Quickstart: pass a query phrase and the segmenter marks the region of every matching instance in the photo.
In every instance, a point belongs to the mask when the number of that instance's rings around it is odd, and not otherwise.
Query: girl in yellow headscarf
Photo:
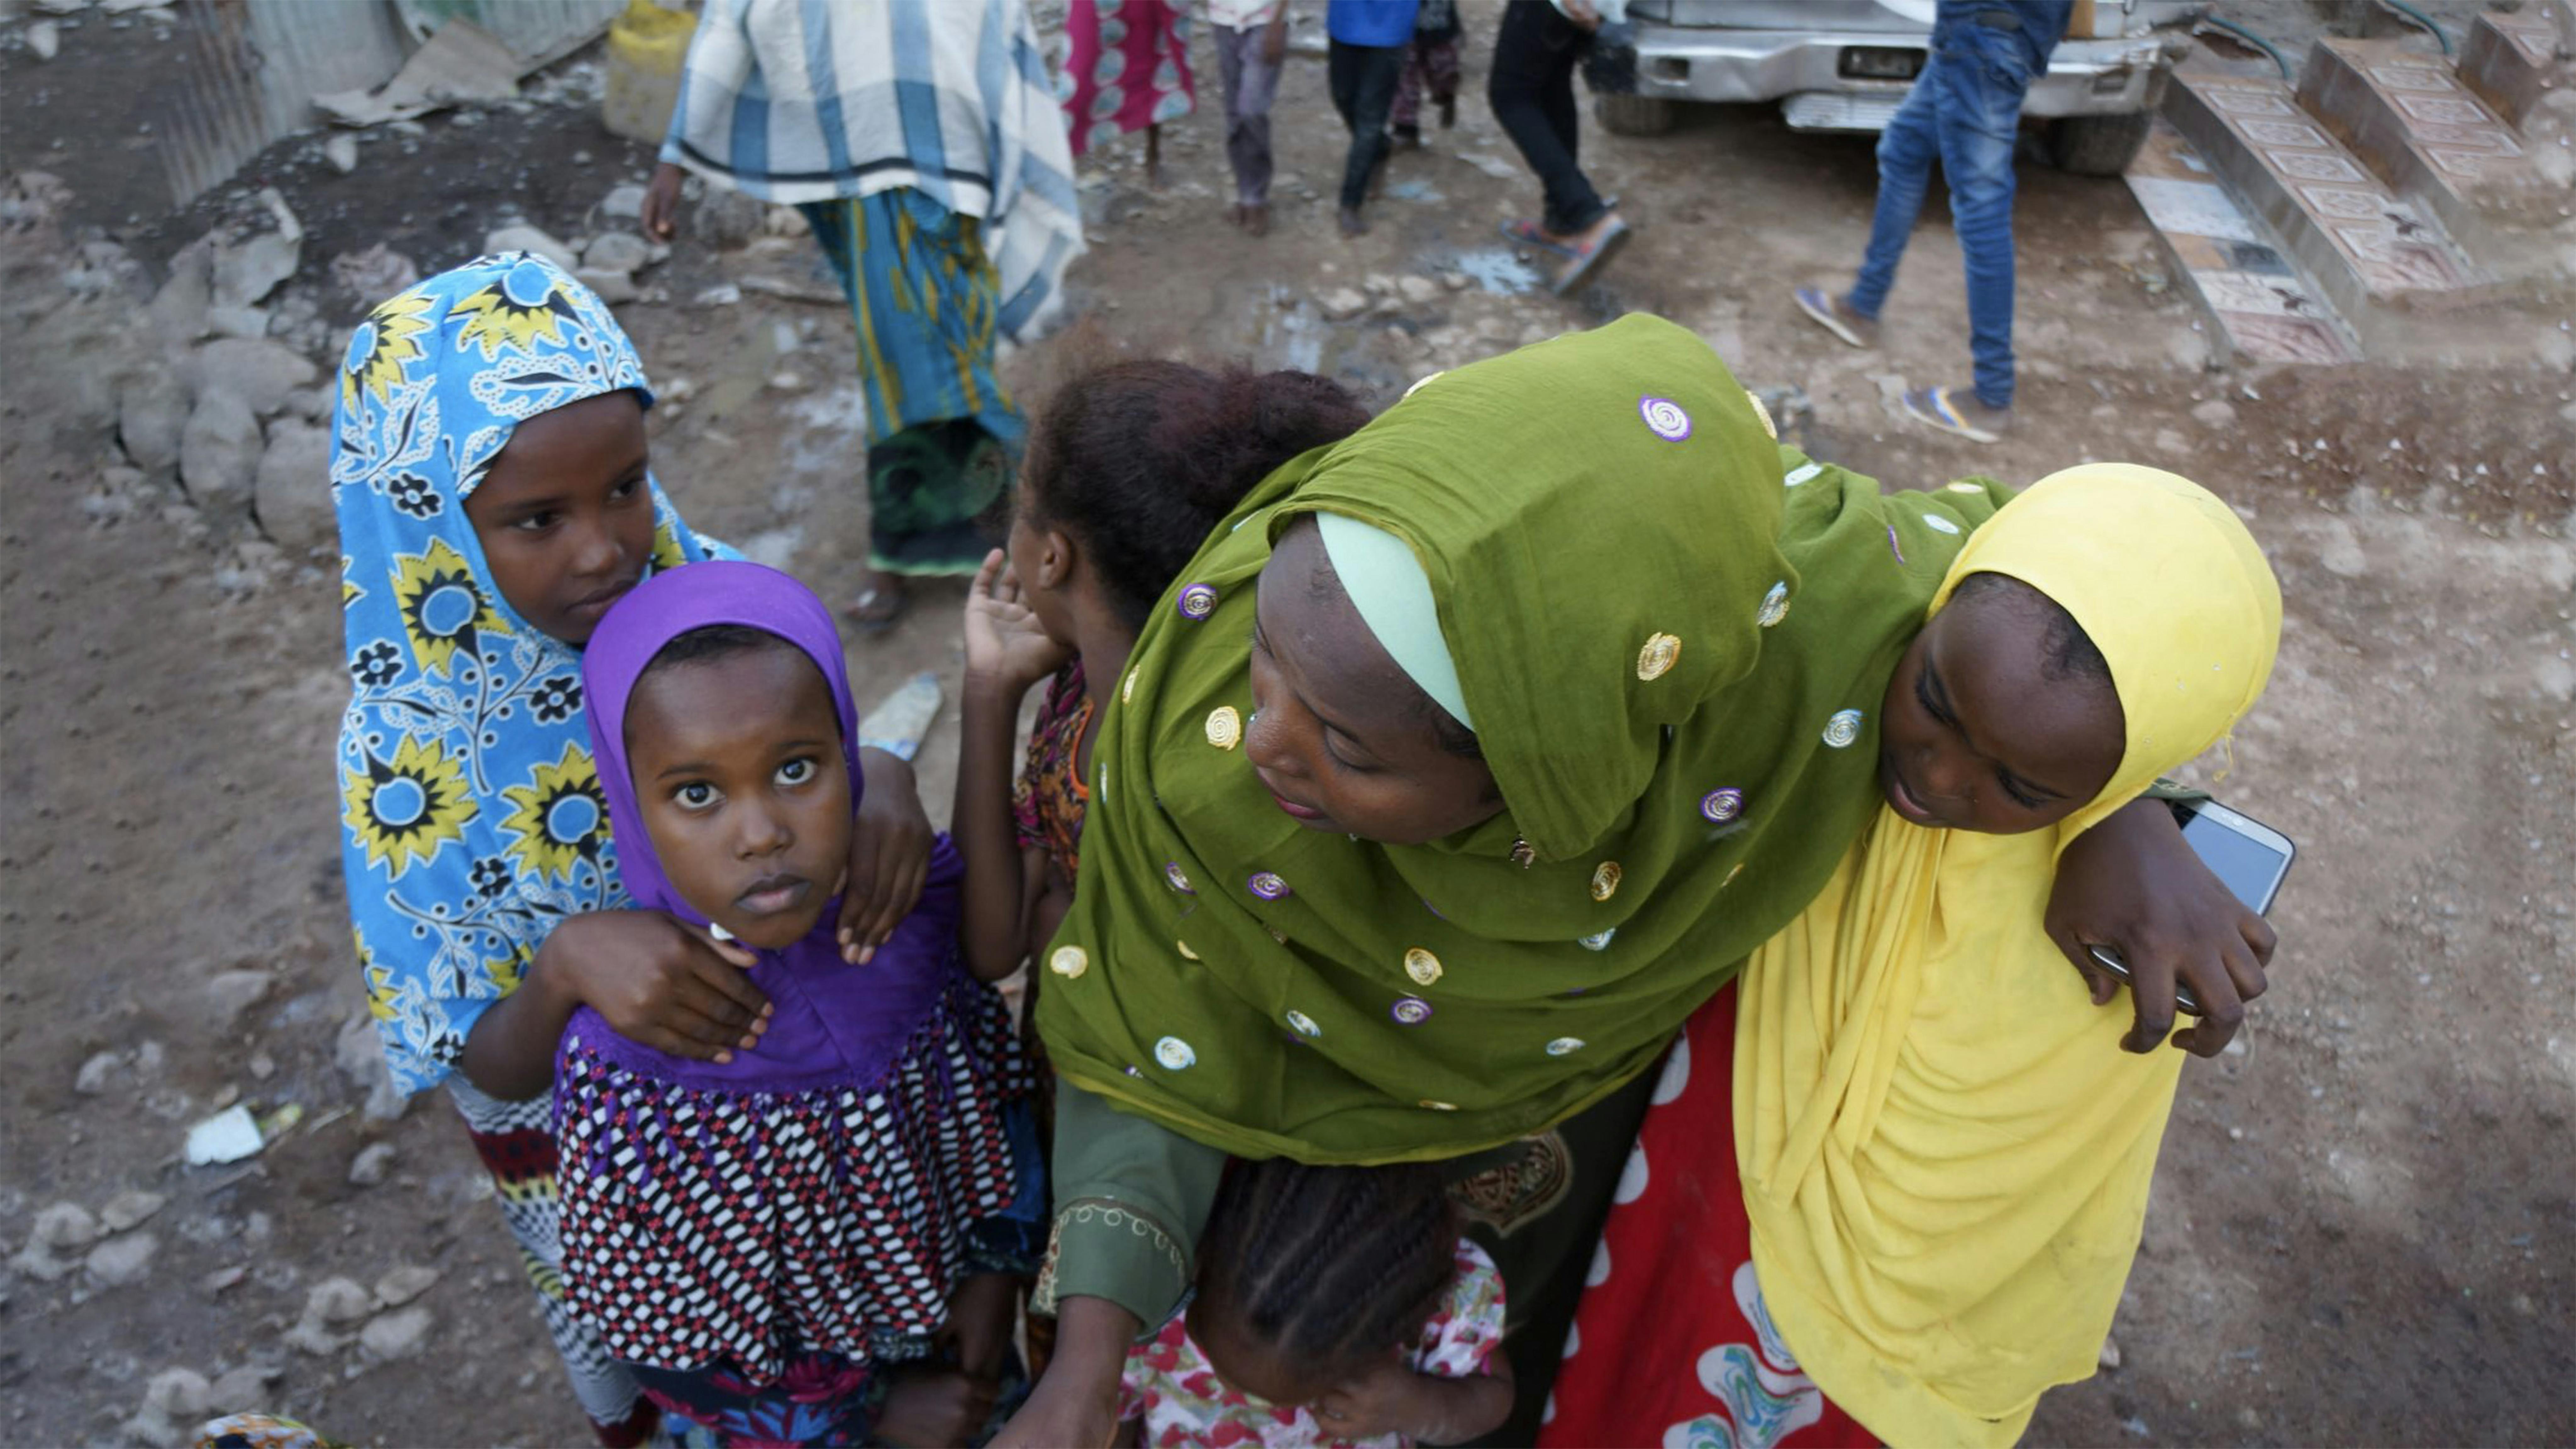
[[[2138,1243],[2151,1174],[2182,1056],[2114,1051],[2125,1024],[2095,1007],[2039,921],[2064,844],[2224,737],[2261,693],[2276,652],[2281,610],[2275,579],[2243,524],[2213,494],[2175,475],[2124,465],[2089,465],[2045,479],[1999,511],[1959,554],[1884,697],[1881,813],[1804,915],[1755,953],[1738,985],[1698,1014],[1668,1067],[1618,1195],[1560,1379],[1549,1443],[2008,1445],[2021,1435],[2043,1390],[2092,1372]]]

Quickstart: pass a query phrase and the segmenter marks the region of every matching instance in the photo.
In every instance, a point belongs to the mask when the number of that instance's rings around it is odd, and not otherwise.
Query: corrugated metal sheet
[[[532,69],[567,54],[600,32],[624,7],[624,0],[179,0],[181,38],[190,49],[185,71],[155,128],[174,208],[222,182],[271,141],[316,121],[309,99],[315,94],[380,85],[396,73],[417,42],[451,17],[467,19],[496,35]]]

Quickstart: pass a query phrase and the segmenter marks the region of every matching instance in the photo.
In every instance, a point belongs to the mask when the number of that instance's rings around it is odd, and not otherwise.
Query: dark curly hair
[[[1239,366],[1211,369],[1163,359],[1114,362],[1074,377],[1055,393],[1032,430],[1023,465],[1022,494],[1033,527],[1062,529],[1087,553],[1115,611],[1138,630],[1214,526],[1263,478],[1303,452],[1339,441],[1367,423],[1370,414],[1353,393],[1325,377],[1294,371],[1258,373]]]
[[[1452,1282],[1459,1221],[1439,1170],[1431,1165],[1308,1166],[1284,1158],[1233,1163],[1216,1200],[1202,1246],[1197,1308],[1296,1368],[1306,1382],[1331,1386],[1357,1376],[1418,1335]]]

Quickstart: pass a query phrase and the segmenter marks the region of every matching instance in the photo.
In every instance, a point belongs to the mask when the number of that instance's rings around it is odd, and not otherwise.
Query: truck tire
[[[1636,95],[1603,94],[1596,96],[1596,117],[1602,126],[1611,133],[1624,136],[1650,137],[1663,134],[1671,129],[1677,120],[1676,104],[1668,98]]]
[[[2052,155],[2059,169],[2077,175],[2108,177],[2121,176],[2143,147],[2152,126],[2152,112],[2068,117],[2054,121],[2050,141]]]

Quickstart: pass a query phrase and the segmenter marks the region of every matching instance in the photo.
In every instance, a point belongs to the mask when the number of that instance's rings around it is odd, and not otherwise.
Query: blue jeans
[[[1936,28],[1928,61],[1884,132],[1877,149],[1880,181],[1869,247],[1847,302],[1865,318],[1878,316],[1925,196],[1936,158],[1949,188],[1956,232],[1964,255],[1976,393],[1989,407],[2009,407],[2015,382],[2011,340],[2014,297],[2014,257],[2010,215],[2016,185],[2012,159],[2020,113],[2031,75],[2027,48],[2017,34],[1969,21]]]

